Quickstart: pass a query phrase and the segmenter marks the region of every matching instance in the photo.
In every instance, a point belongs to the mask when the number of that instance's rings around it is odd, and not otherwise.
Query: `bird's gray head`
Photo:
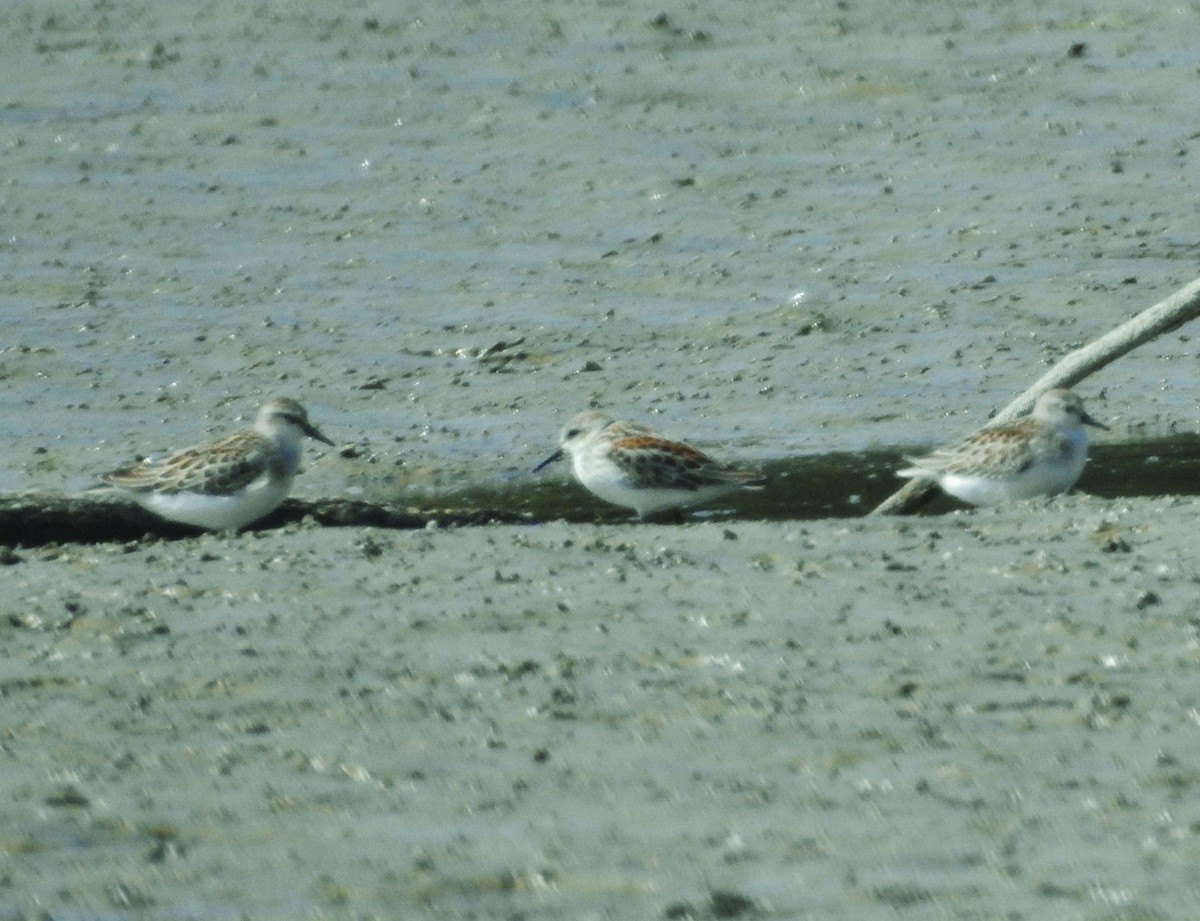
[[[570,419],[562,429],[559,438],[560,447],[569,452],[588,441],[613,422],[613,418],[601,411],[590,410],[579,413]]]
[[[264,432],[272,432],[283,426],[294,426],[306,435],[331,446],[335,444],[309,422],[307,411],[298,401],[290,398],[276,398],[266,403],[260,408],[256,421],[255,427]]]
[[[601,411],[584,411],[574,416],[563,426],[559,436],[559,448],[552,454],[534,467],[532,472],[536,473],[552,463],[564,457],[566,453],[572,453],[613,422],[611,417]]]
[[[1087,413],[1079,396],[1068,389],[1055,389],[1045,393],[1037,400],[1032,413],[1033,417],[1049,424],[1060,424],[1064,422],[1075,425],[1084,424],[1106,430],[1109,428]]]

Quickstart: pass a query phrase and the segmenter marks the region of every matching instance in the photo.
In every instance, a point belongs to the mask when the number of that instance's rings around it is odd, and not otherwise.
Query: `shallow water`
[[[860,451],[770,460],[758,466],[769,482],[763,490],[741,490],[708,509],[694,510],[686,517],[702,520],[792,521],[863,516],[904,484],[894,473],[905,465],[906,457],[921,454],[925,448]],[[1200,435],[1190,434],[1134,442],[1092,444],[1088,462],[1075,489],[1102,498],[1200,495]],[[426,490],[404,491],[385,497],[392,501],[418,501],[480,509],[502,509],[528,513],[534,520],[597,521],[633,521],[633,513],[604,504],[568,478],[570,465],[564,462],[540,475],[516,472],[499,487],[471,485],[434,495]],[[924,506],[921,514],[940,514],[966,505],[943,495]]]
[[[551,521],[610,523],[634,523],[634,512],[599,501],[574,481],[562,479],[569,467],[565,462],[541,475],[521,470],[495,484],[426,485],[395,491],[379,490],[365,502],[366,509],[346,509],[335,519],[329,519],[330,509],[316,515],[328,527],[370,526],[412,529],[435,524],[458,527],[520,521],[531,525]],[[764,463],[760,468],[767,481],[764,488],[741,490],[709,506],[656,516],[659,523],[714,522],[789,522],[863,517],[904,482],[894,475],[917,452],[888,450],[786,459]],[[1195,471],[1200,463],[1200,436],[1190,435],[1132,443],[1095,445],[1076,491],[1107,499],[1159,496],[1197,496]],[[145,530],[164,538],[194,538],[193,529],[160,524],[134,510],[118,516],[105,506],[67,511],[54,495],[27,494],[10,497],[4,516],[15,515],[19,533],[5,534],[0,524],[0,545],[27,547],[76,542],[117,542],[135,539]],[[316,512],[314,503],[292,503],[257,526],[253,530],[277,528]],[[921,514],[936,515],[967,506],[935,491],[920,508]],[[389,526],[367,514],[380,506],[411,510]]]

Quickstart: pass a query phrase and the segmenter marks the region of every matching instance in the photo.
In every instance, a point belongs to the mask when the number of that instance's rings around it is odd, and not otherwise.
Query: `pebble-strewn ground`
[[[1196,501],[1166,499],[1127,504],[1075,497],[1040,506],[911,520],[828,521],[789,526],[732,522],[669,526],[500,526],[424,532],[305,529],[134,546],[22,551],[5,571],[7,621],[2,626],[6,859],[0,897],[15,918],[560,917],[1037,918],[1187,918],[1195,904],[1197,732]]]
[[[601,405],[742,462],[781,465],[794,456],[931,445],[971,431],[1060,357],[1195,277],[1197,11],[1188,5],[864,2],[561,3],[17,2],[0,5],[0,415],[5,421],[0,493],[83,490],[97,472],[240,425],[269,395],[297,396],[340,449],[309,446],[297,493],[455,505],[473,489],[523,502],[564,418]],[[0,919],[735,918],[1192,921],[1198,895],[1195,502],[1071,497],[1047,504],[911,520],[560,524],[401,532],[307,528],[141,544],[22,548],[0,555]],[[1193,331],[1187,327],[1142,348],[1079,388],[1115,442],[1199,429]]]

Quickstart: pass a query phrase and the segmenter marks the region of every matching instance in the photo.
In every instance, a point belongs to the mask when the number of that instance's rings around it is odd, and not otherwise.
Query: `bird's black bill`
[[[305,422],[301,424],[303,429],[308,436],[331,446],[335,446],[334,442],[328,438],[315,427],[309,423]]]
[[[544,460],[539,463],[532,469],[531,473],[537,473],[550,464],[562,458],[564,454],[563,450],[559,449]]]
[[[1109,427],[1085,412],[1081,416],[1081,420],[1084,424],[1108,431]]]

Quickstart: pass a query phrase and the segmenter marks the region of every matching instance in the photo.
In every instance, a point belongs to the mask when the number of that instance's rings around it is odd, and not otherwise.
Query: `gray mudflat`
[[[795,525],[499,526],[411,532],[307,528],[151,544],[20,551],[7,561],[3,661],[6,871],[0,895],[18,917],[407,917],[715,917],[744,911],[769,917],[1186,918],[1195,904],[1193,795],[1197,709],[1195,500],[1101,502],[1080,496],[1037,506],[909,520],[830,521]]]
[[[0,402],[5,426],[0,493],[79,493],[102,471],[243,425],[269,396],[297,396],[339,449],[308,445],[296,495],[442,509],[558,491],[585,511],[565,468],[529,478],[569,415],[599,405],[746,465],[868,449],[920,450],[970,432],[1057,359],[1195,277],[1197,13],[1188,5],[846,2],[578,3],[93,3],[24,0],[1,4]],[[908,521],[584,523],[397,531],[296,525],[249,535],[0,551],[0,919],[692,918],[1195,919],[1198,863],[1195,501],[1077,498]],[[1079,388],[1116,443],[1198,430],[1194,332],[1187,327],[1133,353]],[[845,497],[879,489],[846,475]]]

